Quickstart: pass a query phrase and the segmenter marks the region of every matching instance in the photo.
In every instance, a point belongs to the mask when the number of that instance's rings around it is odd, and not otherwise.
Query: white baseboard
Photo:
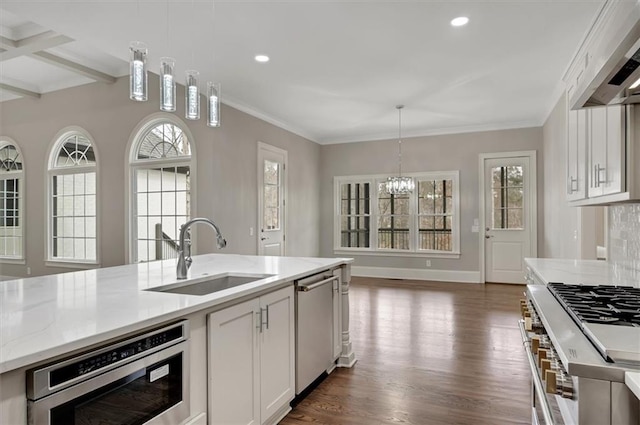
[[[401,279],[423,280],[452,282],[473,283],[481,283],[479,271],[436,270],[430,269],[394,268],[357,266],[351,266],[351,276]]]

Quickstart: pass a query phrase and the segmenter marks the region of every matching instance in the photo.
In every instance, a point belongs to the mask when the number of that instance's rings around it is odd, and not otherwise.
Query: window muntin
[[[190,195],[192,183],[191,168],[191,147],[187,136],[179,126],[167,121],[159,122],[155,121],[141,136],[133,146],[134,150],[131,163],[133,179],[132,246],[132,262],[144,262],[158,259],[175,258],[178,250],[178,239],[181,226],[189,220],[191,215],[191,200]]]
[[[524,227],[524,179],[522,166],[518,165],[493,167],[491,172],[492,180],[492,229],[501,229],[522,230]]]
[[[264,184],[263,197],[263,221],[265,230],[280,230],[280,202],[282,189],[281,185],[280,170],[280,166],[278,162],[268,160],[264,160]]]
[[[53,149],[50,161],[50,184],[49,259],[55,261],[97,263],[97,188],[96,155],[91,141],[82,133],[75,131],[63,136]]]
[[[336,250],[412,255],[459,255],[459,204],[458,171],[432,173],[414,173],[408,175],[416,179],[416,188],[413,193],[405,195],[391,195],[386,192],[384,185],[386,176],[377,176],[335,177],[336,218],[334,246]],[[369,188],[375,188],[375,192],[369,195]],[[371,229],[371,224],[376,225],[375,229]]]
[[[368,248],[370,245],[371,205],[370,193],[371,183],[366,182],[364,183],[352,182],[354,183],[345,183],[340,185],[340,201],[340,247],[359,248]]]
[[[452,231],[453,221],[453,179],[443,179],[441,180],[419,180],[417,184],[418,208],[418,229],[419,234],[418,243],[418,250],[453,251]]]
[[[23,196],[24,186],[22,182],[23,174],[23,159],[16,145],[0,141],[0,259],[18,260],[23,259],[24,238],[23,231]]]

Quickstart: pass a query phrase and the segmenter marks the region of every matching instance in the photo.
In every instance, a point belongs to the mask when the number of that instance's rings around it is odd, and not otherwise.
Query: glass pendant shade
[[[136,41],[130,43],[130,99],[137,101],[147,101],[148,93],[148,86],[147,57],[148,51],[145,43]]]
[[[198,88],[199,71],[189,70],[185,72],[186,77],[185,86],[185,118],[191,120],[198,120],[200,117],[200,98]]]
[[[176,83],[174,75],[175,59],[168,57],[161,58],[160,71],[160,108],[162,111],[173,112],[176,110]]]
[[[389,194],[398,195],[411,193],[415,188],[415,183],[412,177],[389,177],[385,184],[385,189]]]
[[[220,84],[212,82],[207,82],[207,103],[208,107],[207,122],[208,127],[220,127]]]

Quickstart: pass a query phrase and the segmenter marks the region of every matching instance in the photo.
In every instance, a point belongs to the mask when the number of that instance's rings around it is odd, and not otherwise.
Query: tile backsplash
[[[628,204],[609,206],[608,225],[609,229],[608,254],[608,260],[621,275],[640,280],[640,203],[636,204]]]

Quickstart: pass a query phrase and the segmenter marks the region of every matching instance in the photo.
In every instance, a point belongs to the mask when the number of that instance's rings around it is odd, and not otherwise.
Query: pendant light
[[[198,86],[199,72],[195,70],[187,70],[185,73],[185,118],[191,120],[198,120],[200,117],[200,99]]]
[[[207,102],[207,126],[212,127],[220,127],[220,84],[210,81],[207,84],[207,92],[206,96]],[[213,0],[212,1],[212,41],[215,36],[214,26],[213,23],[215,15],[215,5]],[[212,64],[215,63],[215,55],[212,55]]]
[[[401,111],[404,107],[404,105],[397,105],[396,108],[398,111],[399,133],[398,142],[398,159],[399,171],[398,176],[388,178],[385,185],[386,191],[392,195],[404,195],[412,192],[415,187],[415,183],[412,177],[402,177],[402,149],[401,126]]]
[[[207,96],[208,104],[207,125],[210,127],[220,127],[220,83],[208,82],[207,85]]]
[[[160,65],[160,110],[168,112],[174,112],[176,109],[176,82],[173,74],[175,65],[175,60],[170,57],[162,57]]]
[[[137,41],[133,41],[130,45],[130,99],[137,101],[147,101],[148,95],[148,81],[147,58],[148,51],[145,43]]]

